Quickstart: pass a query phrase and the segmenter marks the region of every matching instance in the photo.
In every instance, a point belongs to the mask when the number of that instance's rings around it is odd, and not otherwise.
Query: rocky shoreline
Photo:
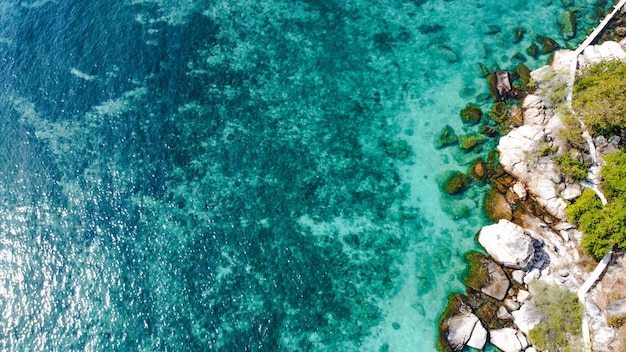
[[[567,221],[565,214],[566,202],[576,199],[582,193],[583,185],[564,178],[554,158],[563,152],[545,153],[546,150],[563,151],[565,142],[558,131],[565,128],[550,94],[567,83],[560,79],[570,68],[573,60],[577,60],[580,68],[609,58],[626,61],[626,39],[619,43],[609,41],[600,45],[587,47],[579,57],[571,51],[555,51],[551,64],[531,72],[531,77],[536,83],[536,92],[523,98],[520,104],[524,123],[501,138],[498,145],[499,161],[505,173],[492,183],[498,194],[495,206],[499,220],[495,224],[483,227],[477,237],[488,256],[476,253],[468,255],[471,270],[466,280],[467,296],[457,294],[450,296],[448,307],[440,322],[441,335],[440,346],[443,350],[460,351],[467,346],[482,350],[488,341],[504,352],[537,351],[528,340],[530,330],[542,321],[543,317],[534,304],[532,283],[539,281],[577,292],[589,275],[589,260],[580,252],[580,244],[583,234]],[[584,305],[590,325],[594,351],[615,351],[626,346],[619,346],[618,331],[607,325],[607,310],[598,308],[597,293]],[[609,140],[599,137],[594,142],[599,156],[615,152],[620,142],[619,136]],[[589,161],[590,156],[581,154],[578,158]]]

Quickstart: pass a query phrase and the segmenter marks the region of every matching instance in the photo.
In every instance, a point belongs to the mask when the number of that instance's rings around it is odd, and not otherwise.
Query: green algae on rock
[[[512,220],[513,215],[511,206],[508,202],[505,196],[500,193],[495,189],[491,188],[493,189],[488,190],[485,197],[483,208],[486,215],[492,222],[497,223],[500,219]]]
[[[450,125],[446,125],[437,135],[435,142],[435,148],[438,149],[444,148],[444,147],[456,144],[458,142],[458,138],[454,130]]]
[[[460,115],[464,123],[476,124],[480,122],[482,115],[482,113],[481,108],[474,104],[469,104],[461,111]]]
[[[461,194],[469,187],[470,181],[469,177],[465,174],[459,171],[448,171],[444,176],[442,180],[441,185],[442,190],[448,194],[453,195]]]

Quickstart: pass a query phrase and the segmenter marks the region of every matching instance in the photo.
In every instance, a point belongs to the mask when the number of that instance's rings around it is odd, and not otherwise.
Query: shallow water
[[[473,234],[487,221],[480,210],[484,186],[474,185],[461,197],[442,196],[437,182],[447,170],[466,171],[471,160],[488,153],[495,140],[468,154],[455,147],[436,150],[434,136],[447,124],[460,134],[478,131],[478,127],[463,126],[458,112],[468,103],[479,101],[485,112],[489,105],[480,96],[488,91],[477,64],[511,69],[517,65],[512,56],[526,49],[538,34],[552,37],[565,46],[555,21],[564,4],[559,1],[346,1],[339,3],[278,0],[239,2],[146,0],[97,2],[32,0],[0,3],[1,103],[0,138],[0,348],[4,350],[220,350],[435,351],[436,323],[450,292],[463,290],[464,253],[477,248]],[[594,22],[591,5],[574,1],[578,9],[578,41]],[[547,63],[547,54],[534,59],[525,54],[532,69]],[[520,43],[514,43],[513,29],[521,26],[527,31]]]

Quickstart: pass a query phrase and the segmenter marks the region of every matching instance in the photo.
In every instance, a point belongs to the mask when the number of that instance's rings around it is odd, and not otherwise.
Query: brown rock
[[[620,27],[616,27],[614,30],[617,35],[622,37],[626,36],[626,27],[622,26],[618,26]]]
[[[511,124],[516,127],[523,125],[523,115],[522,110],[518,107],[511,107],[509,111],[510,115]]]
[[[504,195],[501,194],[494,189],[490,189],[487,193],[485,198],[484,205],[484,210],[488,218],[495,223],[501,219],[512,220],[513,213],[511,205],[508,202]]]
[[[485,163],[482,158],[477,158],[472,164],[469,171],[470,176],[477,181],[482,182],[484,181],[486,176],[487,176],[487,167]]]

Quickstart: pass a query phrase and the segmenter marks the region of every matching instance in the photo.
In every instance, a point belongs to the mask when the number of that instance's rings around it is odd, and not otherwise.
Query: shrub
[[[566,140],[571,147],[581,150],[587,150],[588,146],[587,142],[582,136],[583,132],[584,132],[577,118],[573,115],[566,113],[561,114],[561,119],[565,126],[566,127],[558,131],[560,136]]]
[[[579,218],[586,212],[590,211],[595,209],[598,210],[602,209],[602,204],[600,199],[599,199],[594,191],[590,189],[586,189],[576,201],[576,202],[567,206],[566,210],[566,214],[570,222],[574,223],[578,223]]]
[[[532,302],[536,305],[540,313],[544,316],[545,320],[538,324],[530,331],[529,336],[530,341],[536,346],[543,350],[558,351],[574,351],[574,348],[579,345],[579,339],[578,337],[581,333],[581,320],[584,313],[584,309],[582,305],[578,300],[576,294],[562,287],[548,285],[542,281],[538,281],[531,286],[531,291],[533,294]]]
[[[582,76],[576,81],[574,88],[574,94],[573,107],[582,117],[586,125],[591,127],[596,134],[606,135],[610,135],[622,130],[626,127],[626,64],[615,60],[609,60],[591,66],[583,72]]]
[[[611,316],[607,319],[607,323],[609,327],[616,328],[616,329],[622,327],[626,321],[626,317],[612,316]]]
[[[583,180],[587,177],[588,169],[588,165],[582,162],[577,159],[572,157],[571,151],[567,151],[563,156],[556,158],[556,162],[559,166],[562,173],[567,177],[571,179],[576,182],[579,182]]]
[[[617,152],[610,155],[606,155],[604,158],[606,165],[602,168],[601,173],[604,179],[603,185],[603,190],[606,196],[611,199],[617,198],[626,199],[626,153],[621,152]]]

